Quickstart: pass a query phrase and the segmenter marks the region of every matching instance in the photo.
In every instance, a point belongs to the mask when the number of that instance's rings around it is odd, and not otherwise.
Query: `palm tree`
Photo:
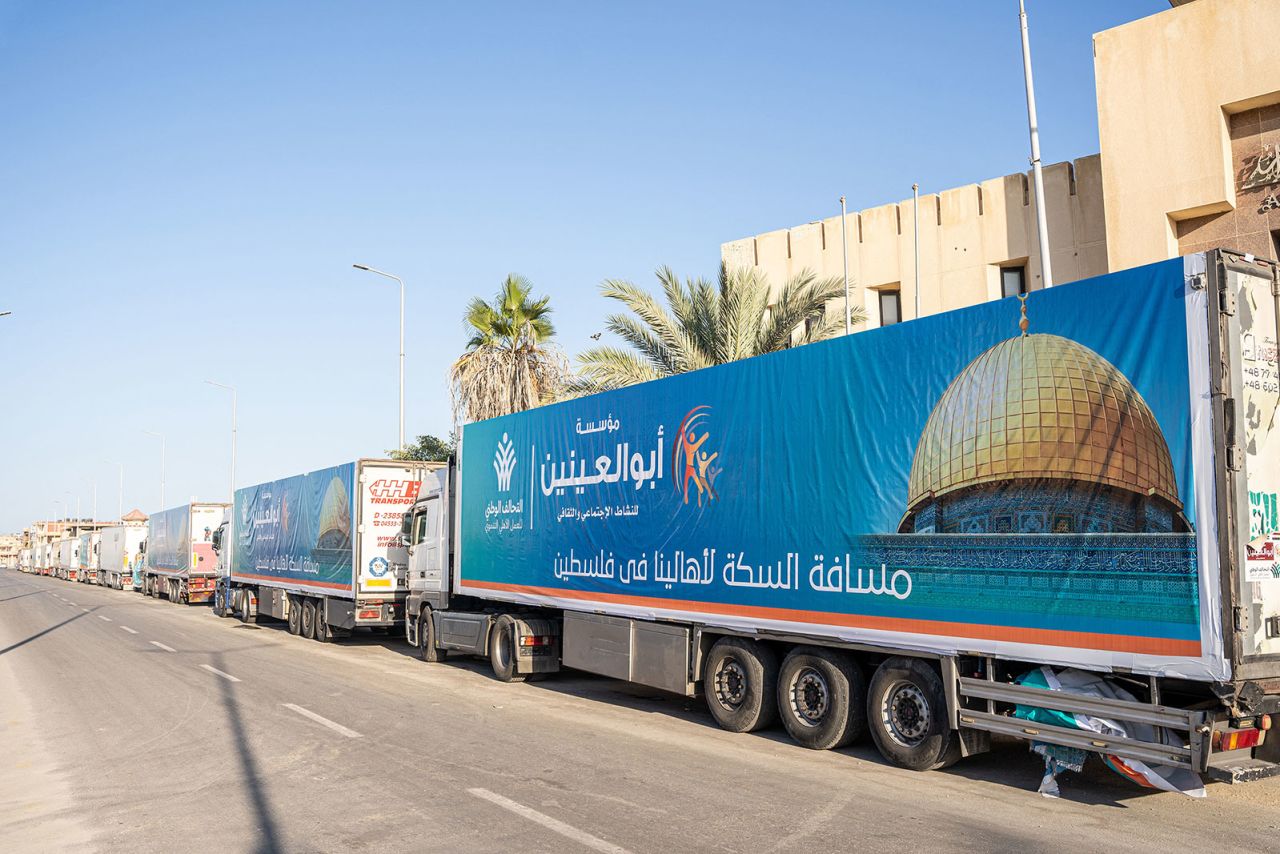
[[[465,320],[471,332],[466,351],[450,369],[455,422],[486,419],[528,409],[555,398],[564,382],[568,368],[563,355],[548,342],[554,335],[549,298],[531,299],[532,284],[522,276],[511,274],[506,278],[493,302],[473,298],[466,311]]]
[[[605,346],[593,348],[579,355],[579,374],[568,384],[571,393],[584,394],[617,388],[829,338],[843,328],[843,318],[828,315],[827,303],[844,295],[842,279],[818,279],[807,270],[787,281],[771,305],[768,279],[756,269],[730,269],[722,264],[717,285],[702,278],[683,282],[666,266],[657,272],[668,305],[664,308],[655,296],[627,281],[606,280],[600,287],[604,296],[621,302],[631,313],[609,315],[606,327],[630,345],[631,350]],[[854,323],[866,320],[861,307],[850,310]]]

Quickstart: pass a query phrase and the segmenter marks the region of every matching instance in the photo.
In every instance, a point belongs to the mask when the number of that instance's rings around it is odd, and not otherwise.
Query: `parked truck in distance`
[[[104,528],[101,533],[98,549],[98,573],[97,580],[100,585],[120,590],[134,590],[133,563],[139,557],[141,546],[147,535],[146,525],[134,524],[123,524]]]
[[[57,577],[63,580],[76,581],[79,575],[80,553],[80,540],[78,535],[61,537],[57,542]]]
[[[141,592],[155,598],[166,597],[172,602],[197,603],[209,601],[213,596],[216,577],[216,557],[212,547],[212,535],[221,522],[227,503],[205,502],[192,502],[150,515],[148,522]]]
[[[1267,736],[1280,702],[1280,429],[1273,421],[1280,393],[1276,351],[1280,280],[1276,265],[1220,249],[464,426],[457,464],[432,473],[402,523],[410,558],[406,635],[428,662],[456,653],[486,656],[502,681],[569,667],[692,696],[700,691],[719,726],[740,733],[780,722],[795,742],[814,749],[838,747],[868,732],[884,758],[907,769],[930,770],[987,749],[992,733],[1104,756],[1147,785],[1181,788],[1199,772],[1240,780],[1280,771],[1280,740]]]
[[[285,620],[291,633],[326,642],[361,628],[397,631],[403,619],[406,588],[407,553],[400,540],[401,515],[416,500],[422,481],[443,463],[363,459],[357,461],[236,490],[234,507],[218,538],[219,560],[228,568],[215,609],[218,614],[252,621],[261,616]]]
[[[78,538],[79,570],[76,580],[81,583],[98,584],[98,577],[99,557],[98,552],[101,536],[99,531],[81,533]]]

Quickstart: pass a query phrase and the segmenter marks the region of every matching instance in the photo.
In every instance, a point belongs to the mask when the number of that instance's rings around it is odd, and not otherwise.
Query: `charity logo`
[[[708,504],[719,497],[715,489],[715,481],[724,467],[715,465],[720,452],[714,451],[710,431],[711,407],[702,404],[689,411],[682,420],[672,447],[672,470],[676,477],[673,483],[675,489],[683,494],[683,503],[687,505],[690,500],[690,484],[694,487],[697,504],[701,508],[705,496]]]
[[[516,457],[514,447],[505,431],[496,449],[493,465],[497,478],[499,491],[505,492],[509,491],[513,471],[516,464]]]
[[[369,571],[372,576],[379,578],[384,577],[389,570],[390,566],[386,558],[378,556],[372,559],[369,564]]]
[[[418,497],[421,486],[421,481],[390,479],[383,478],[376,481],[368,488],[372,504],[412,504]]]

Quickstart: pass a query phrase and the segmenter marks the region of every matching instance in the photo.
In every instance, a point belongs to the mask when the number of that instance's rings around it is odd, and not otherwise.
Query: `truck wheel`
[[[316,604],[313,598],[308,597],[303,599],[301,614],[301,636],[307,639],[314,639],[315,634],[316,614]]]
[[[236,594],[236,598],[239,604],[238,608],[240,621],[245,624],[250,624],[254,621],[251,616],[252,598],[249,589],[242,589]]]
[[[952,730],[948,721],[944,688],[938,675],[924,660],[894,656],[883,662],[873,676],[868,694],[868,725],[879,752],[893,764],[912,770],[922,771],[939,767],[954,755],[958,734]]]
[[[863,676],[847,657],[839,653],[821,648],[800,646],[791,650],[784,659],[779,672],[777,687],[777,707],[784,726],[794,741],[809,749],[824,750],[846,746],[863,733],[865,726],[866,690]]]
[[[704,691],[710,712],[720,727],[731,732],[749,732],[765,728],[775,721],[777,713],[775,699],[778,670],[776,653],[770,647],[755,641],[739,638],[722,638],[713,645],[704,668]]]
[[[300,632],[301,614],[302,608],[300,598],[290,593],[287,598],[287,606],[288,610],[287,621],[288,632],[293,635],[298,635]]]
[[[221,618],[229,615],[226,605],[226,599],[225,594],[221,586],[216,586],[214,593],[212,611],[215,616]]]
[[[314,639],[322,643],[328,643],[332,641],[334,637],[333,629],[327,621],[324,602],[322,599],[317,599],[315,608]]]
[[[417,619],[416,637],[420,654],[424,662],[430,663],[444,661],[447,657],[447,650],[441,649],[436,646],[436,634],[430,609],[424,606]]]
[[[496,678],[503,682],[524,681],[525,675],[518,673],[516,654],[516,631],[514,622],[508,615],[502,615],[495,623],[490,633],[489,645],[491,666]]]

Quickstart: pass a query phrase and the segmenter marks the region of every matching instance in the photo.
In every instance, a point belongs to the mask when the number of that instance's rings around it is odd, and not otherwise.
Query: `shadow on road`
[[[37,595],[45,592],[46,591],[37,590],[26,593],[24,593],[0,599],[0,603],[6,602],[26,597],[26,596]]]
[[[219,679],[221,699],[226,712],[232,741],[241,767],[244,788],[257,818],[257,829],[261,840],[255,851],[261,854],[274,854],[283,850],[280,840],[276,822],[261,776],[244,728],[243,717],[236,699],[233,683]],[[214,668],[225,670],[224,655],[211,652]]]
[[[4,655],[44,636],[74,621],[90,614],[99,609],[94,608],[87,611],[82,611],[60,622],[50,626],[44,629],[39,632],[0,650],[0,655]]]

